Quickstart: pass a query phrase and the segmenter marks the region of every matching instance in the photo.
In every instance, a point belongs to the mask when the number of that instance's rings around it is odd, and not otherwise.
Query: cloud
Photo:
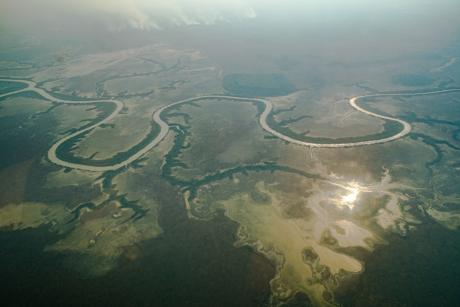
[[[250,5],[242,1],[214,0],[145,0],[117,0],[118,6],[107,5],[100,8],[108,13],[116,16],[122,22],[121,27],[126,26],[144,30],[155,29],[160,29],[164,27],[191,25],[205,25],[214,24],[218,22],[229,21],[246,18],[252,18],[256,16],[255,12]],[[106,0],[102,2],[112,2],[113,0]]]
[[[61,23],[63,16],[91,17],[103,22],[112,30],[119,30],[127,28],[133,28],[143,30],[150,30],[189,25],[205,25],[256,17],[255,11],[247,0],[68,0],[64,1],[60,0],[3,0],[0,8],[3,12],[1,17],[13,21],[13,17],[25,20],[38,20],[42,23],[56,19]]]

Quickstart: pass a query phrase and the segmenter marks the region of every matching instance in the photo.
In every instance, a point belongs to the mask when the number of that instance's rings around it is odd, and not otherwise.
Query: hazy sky
[[[133,28],[143,30],[156,30],[176,26],[199,24],[211,24],[239,19],[245,19],[261,17],[288,19],[295,18],[314,19],[331,21],[360,16],[364,17],[373,16],[390,19],[403,12],[410,18],[422,18],[426,15],[441,14],[450,16],[453,22],[457,22],[460,11],[460,5],[458,0],[443,0],[439,1],[425,0],[384,0],[380,1],[366,0],[63,0],[0,0],[0,16],[3,27],[10,28],[29,25],[34,27],[38,25],[65,22],[65,18],[93,18],[110,29],[117,30],[128,28]]]

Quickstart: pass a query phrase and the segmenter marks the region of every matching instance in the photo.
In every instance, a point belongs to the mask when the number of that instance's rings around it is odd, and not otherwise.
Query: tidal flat
[[[100,18],[97,23],[79,21],[70,34],[64,28],[27,35],[19,33],[6,35],[0,50],[0,205],[0,293],[14,299],[4,305],[169,306],[457,306],[460,270],[457,264],[460,220],[460,121],[460,47],[457,30],[449,30],[458,18],[441,23],[428,18],[445,6],[437,3],[428,14],[421,14],[422,5],[396,5],[384,19],[355,13],[348,18],[322,14],[317,20],[299,10],[280,19],[261,10],[237,9],[251,17],[225,18],[212,10],[194,18],[192,9],[178,10],[191,18],[175,18],[171,24],[149,23],[150,27],[132,21],[118,26],[124,13],[105,30],[83,29],[112,19]],[[423,16],[427,29],[399,18]],[[145,21],[153,17],[140,10],[125,10]],[[203,22],[210,15],[217,20]]]

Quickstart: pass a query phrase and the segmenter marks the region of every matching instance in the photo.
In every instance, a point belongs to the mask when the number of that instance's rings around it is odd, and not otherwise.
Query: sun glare
[[[340,197],[338,201],[339,205],[348,207],[349,209],[353,209],[355,205],[357,199],[359,195],[362,190],[360,186],[356,182],[352,182],[348,184],[346,185],[348,186],[342,186],[348,193]]]
[[[342,202],[349,204],[354,203],[356,200],[359,194],[359,189],[355,188],[350,189],[351,192],[348,194],[342,197]]]

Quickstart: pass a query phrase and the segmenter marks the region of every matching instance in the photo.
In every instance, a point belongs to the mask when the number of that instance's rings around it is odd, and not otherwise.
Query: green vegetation
[[[353,137],[334,138],[318,137],[312,137],[304,134],[296,133],[286,126],[286,122],[292,122],[297,120],[297,118],[286,120],[287,121],[278,122],[275,120],[273,114],[270,114],[267,118],[267,124],[275,130],[283,134],[295,139],[307,142],[318,143],[332,144],[339,143],[350,143],[366,141],[381,139],[386,138],[392,136],[396,134],[403,129],[403,125],[398,122],[392,121],[385,121],[384,125],[384,131],[378,133],[361,136]]]
[[[261,97],[282,96],[287,95],[295,91],[295,87],[284,75],[278,74],[231,74],[224,77],[223,85],[228,94],[237,96],[248,97]]]
[[[410,87],[425,86],[431,85],[434,81],[433,78],[427,75],[417,74],[399,74],[401,75],[397,75],[392,78],[393,83],[400,85],[406,86]]]
[[[8,82],[0,81],[0,94],[18,90],[22,89],[26,87],[26,85],[22,83],[12,82]]]

